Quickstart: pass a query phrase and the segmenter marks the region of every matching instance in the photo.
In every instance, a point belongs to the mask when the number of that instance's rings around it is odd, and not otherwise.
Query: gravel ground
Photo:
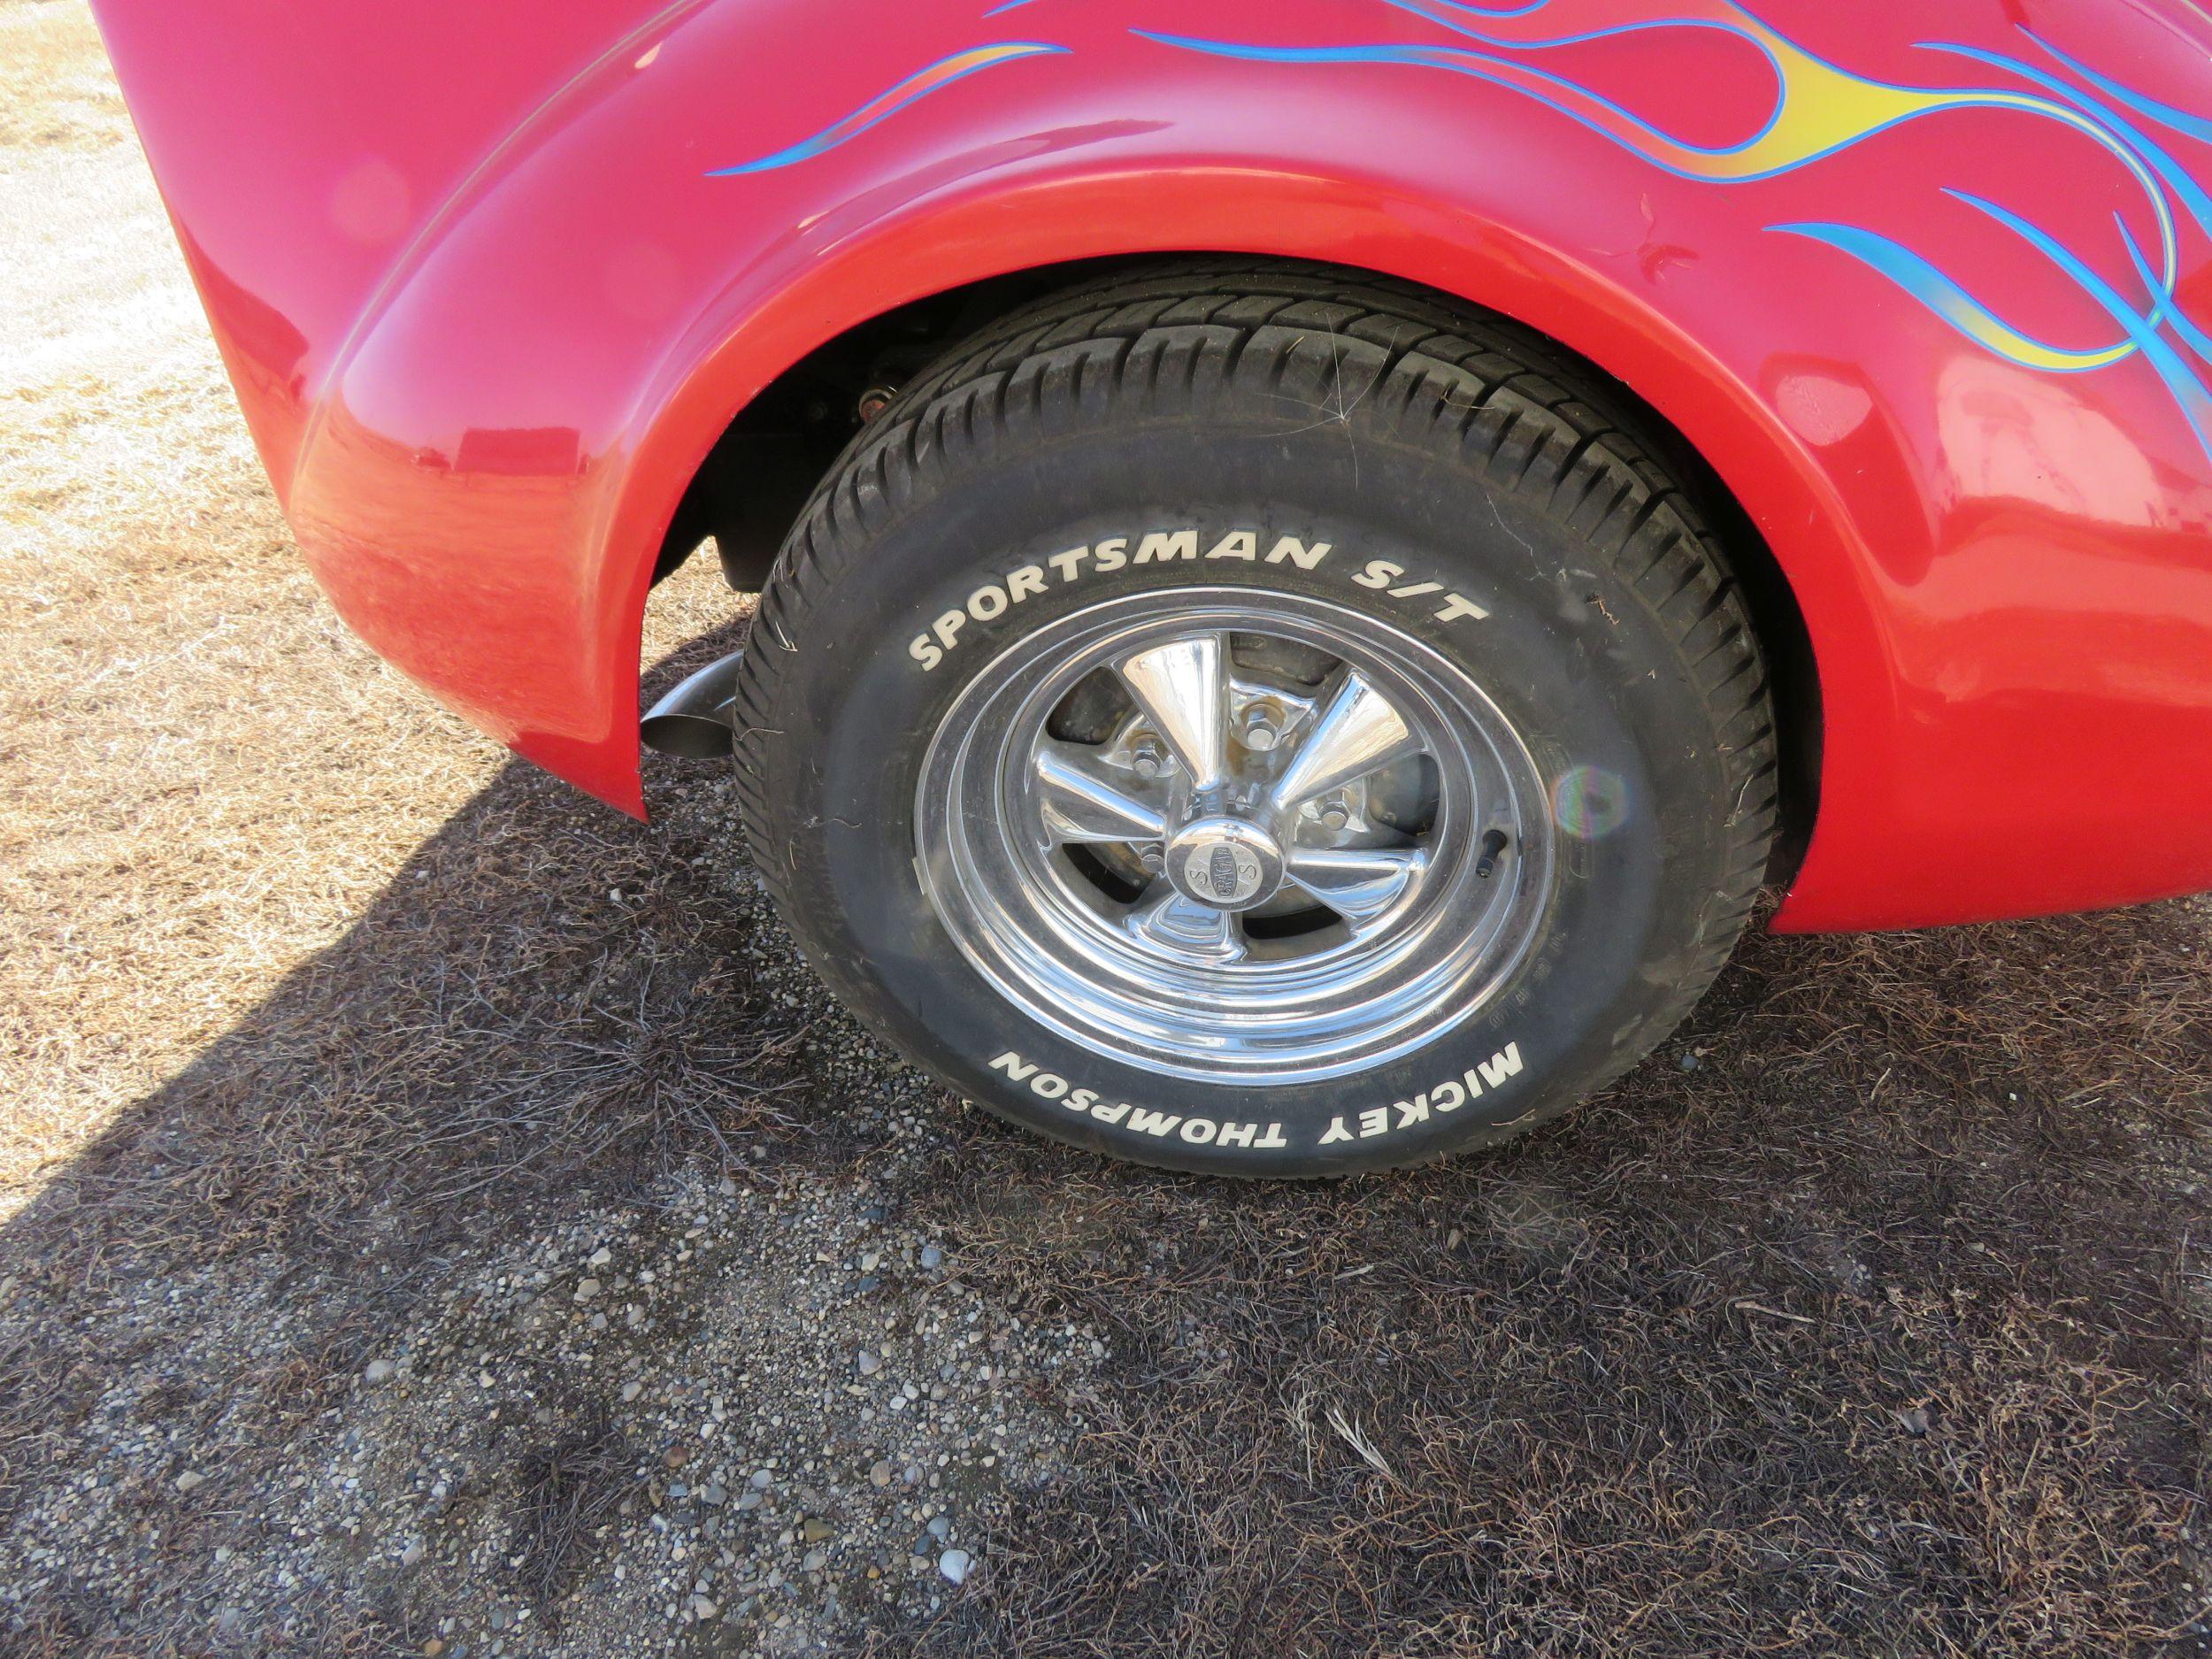
[[[1888,939],[1751,940],[1679,1038],[1587,1109],[1495,1157],[1331,1186],[1244,1187],[1133,1171],[1026,1140],[904,1070],[826,1002],[769,912],[733,837],[726,777],[656,763],[642,827],[496,754],[349,641],[303,576],[257,467],[87,19],[74,0],[0,1],[0,1653],[42,1655],[800,1654],[1304,1655],[2130,1655],[2203,1649],[2212,1159],[2212,904]],[[698,561],[657,594],[648,634],[656,686],[741,638],[745,613]]]
[[[1064,1476],[1101,1342],[1087,1325],[1030,1323],[964,1281],[944,1248],[889,1217],[867,1180],[787,1184],[750,1170],[741,1179],[669,1178],[635,1202],[514,1229],[410,1269],[364,1250],[373,1276],[337,1282],[270,1254],[148,1284],[109,1310],[140,1356],[87,1383],[67,1466],[12,1517],[6,1604],[54,1652],[110,1642],[142,1651],[373,1649],[463,1654],[831,1649],[852,1628],[924,1626],[988,1561],[1013,1500]],[[48,1297],[17,1294],[10,1322],[68,1316]],[[346,1332],[348,1370],[334,1372],[333,1329]]]

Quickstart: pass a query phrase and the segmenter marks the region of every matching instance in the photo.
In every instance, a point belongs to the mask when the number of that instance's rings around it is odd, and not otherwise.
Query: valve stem
[[[1488,879],[1494,872],[1500,856],[1509,846],[1510,838],[1504,831],[1494,828],[1484,834],[1474,873],[1478,879]]]

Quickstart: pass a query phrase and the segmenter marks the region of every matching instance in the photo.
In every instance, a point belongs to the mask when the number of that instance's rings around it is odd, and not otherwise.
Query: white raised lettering
[[[1196,531],[1187,529],[1174,533],[1155,532],[1144,535],[1135,557],[1135,563],[1163,562],[1173,559],[1192,559],[1196,557],[1198,550]]]
[[[1449,621],[1463,617],[1479,620],[1486,618],[1490,614],[1485,608],[1455,592],[1447,595],[1445,603],[1434,612],[1434,618],[1440,621]]]
[[[1494,1088],[1507,1079],[1520,1073],[1524,1066],[1516,1043],[1509,1043],[1505,1049],[1494,1055],[1489,1060],[1480,1063],[1479,1068],[1486,1086]]]
[[[1316,568],[1330,551],[1333,544],[1319,541],[1309,547],[1297,538],[1286,534],[1279,537],[1266,557],[1266,562],[1271,565],[1289,560],[1302,570],[1310,571]]]

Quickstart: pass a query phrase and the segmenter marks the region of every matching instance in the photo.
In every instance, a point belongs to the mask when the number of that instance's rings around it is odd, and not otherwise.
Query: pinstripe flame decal
[[[2159,377],[2208,457],[2212,457],[2212,332],[2183,311],[2177,296],[2183,235],[2212,236],[2212,196],[2171,144],[2212,146],[2212,115],[2182,110],[2139,94],[2019,27],[2024,57],[1932,40],[1917,45],[1955,73],[1942,84],[1908,85],[1863,76],[1803,47],[1732,0],[1564,0],[1488,8],[1451,0],[1355,0],[1353,9],[1410,15],[1437,31],[1432,41],[1265,44],[1136,28],[1130,32],[1164,49],[1251,63],[1313,66],[1381,65],[1476,79],[1509,90],[1600,134],[1648,165],[1683,178],[1725,186],[1796,173],[1882,133],[1943,114],[1979,110],[2050,124],[2101,150],[2134,181],[2155,228],[2154,246],[2146,250],[2123,217],[2114,222],[2136,282],[2124,292],[2023,210],[1955,189],[1947,194],[2000,226],[2111,319],[2111,337],[2080,346],[2040,339],[2004,318],[1923,253],[1844,219],[1780,221],[1767,229],[1820,243],[1875,271],[1985,351],[2027,368],[2057,373],[2090,373],[2139,360]],[[1755,132],[1730,145],[1694,145],[1553,69],[1546,58],[1557,49],[1609,37],[1646,37],[1706,31],[1748,43],[1761,54],[1775,80],[1772,109]],[[754,173],[795,164],[826,151],[954,81],[1005,62],[1067,49],[1009,41],[953,55],[917,73],[812,137],[721,173]],[[1007,0],[986,15],[1030,7],[1036,0]]]
[[[828,127],[786,148],[747,162],[710,172],[707,176],[720,177],[767,172],[806,161],[833,150],[916,103],[964,79],[1004,64],[1029,58],[1065,53],[1064,47],[1035,42],[1003,42],[981,46],[949,56],[914,73]]]

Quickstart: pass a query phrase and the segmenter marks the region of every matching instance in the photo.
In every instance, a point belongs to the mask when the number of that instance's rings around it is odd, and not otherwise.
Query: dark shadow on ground
[[[1110,1331],[1106,1417],[944,1621],[883,1640],[942,1653],[1982,1654],[2145,1651],[2198,1610],[2181,1534],[2205,1485],[2204,1309],[2184,1238],[2205,1231],[2203,1140],[2212,1047],[2204,910],[2181,903],[2113,916],[1883,940],[1752,940],[1681,1035],[1599,1102],[1504,1153],[1402,1176],[1272,1187],[1159,1176],[1028,1141],[885,1061],[873,1089],[935,1114],[934,1156],[893,1200],[949,1239],[986,1294],[1035,1320],[1081,1318]],[[357,1275],[354,1311],[320,1325],[280,1386],[298,1412],[358,1367],[381,1301],[408,1294],[446,1248],[534,1205],[622,1201],[682,1163],[835,1175],[870,1164],[884,1114],[846,1111],[819,1056],[865,1042],[803,976],[746,868],[720,774],[655,769],[657,823],[638,826],[516,764],[426,842],[358,924],[111,1129],[0,1236],[0,1263],[62,1311],[125,1277],[173,1274],[241,1252],[284,1251],[326,1283]],[[0,1355],[12,1386],[0,1519],[89,1410],[130,1339],[56,1322]],[[728,645],[710,638],[662,667],[657,684]]]
[[[359,1253],[363,1225],[415,1231],[418,1248],[472,1225],[472,1217],[549,1190],[619,1192],[650,1179],[675,1160],[729,1157],[763,1137],[810,1148],[825,1140],[849,1153],[833,1122],[811,1122],[794,1055],[810,1009],[776,1002],[761,988],[763,908],[737,840],[724,776],[710,769],[659,772],[664,820],[648,828],[516,761],[426,841],[342,939],[287,976],[250,1015],[116,1123],[13,1224],[9,1254],[57,1251],[88,1285],[148,1248],[177,1262],[272,1246],[320,1261]],[[698,642],[656,672],[655,686],[735,643],[735,628]],[[780,939],[766,952],[772,964],[789,962]]]

